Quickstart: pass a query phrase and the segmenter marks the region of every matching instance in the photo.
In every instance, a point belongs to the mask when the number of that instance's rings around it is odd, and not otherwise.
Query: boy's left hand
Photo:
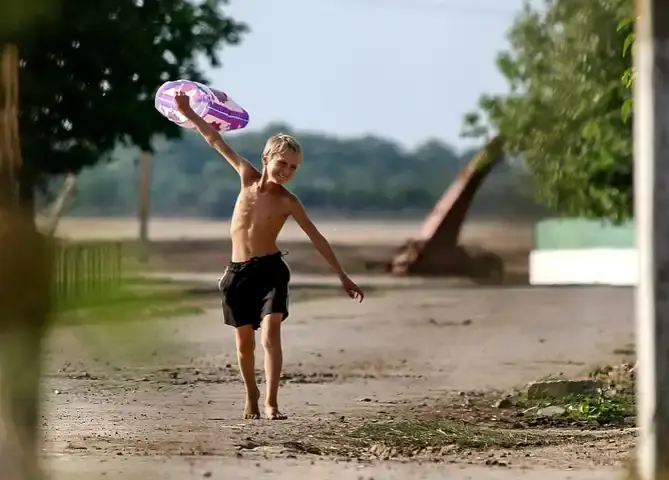
[[[353,299],[358,299],[361,304],[364,299],[364,293],[360,287],[351,280],[348,276],[345,276],[340,278],[342,287],[349,297]]]

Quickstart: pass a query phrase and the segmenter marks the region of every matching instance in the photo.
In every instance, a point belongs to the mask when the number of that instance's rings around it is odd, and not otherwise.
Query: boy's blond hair
[[[302,154],[302,149],[300,144],[293,136],[280,133],[269,138],[267,141],[263,151],[263,157],[269,160],[276,155],[282,153],[289,151],[297,154],[301,156]]]

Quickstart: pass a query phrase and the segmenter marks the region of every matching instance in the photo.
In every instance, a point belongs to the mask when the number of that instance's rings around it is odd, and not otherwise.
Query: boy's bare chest
[[[235,208],[234,217],[245,223],[281,221],[285,220],[286,214],[284,207],[284,203],[279,195],[273,194],[250,192],[242,191],[239,196]]]

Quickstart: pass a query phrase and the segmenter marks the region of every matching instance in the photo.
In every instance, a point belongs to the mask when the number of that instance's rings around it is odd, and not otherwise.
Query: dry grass
[[[479,449],[532,447],[559,444],[574,441],[577,436],[580,440],[584,440],[588,437],[583,435],[570,435],[562,433],[549,433],[537,431],[512,430],[486,427],[445,420],[439,421],[419,420],[401,422],[371,423],[363,426],[351,433],[351,439],[367,445],[381,444],[402,451],[408,451],[433,447],[453,446],[459,448]]]

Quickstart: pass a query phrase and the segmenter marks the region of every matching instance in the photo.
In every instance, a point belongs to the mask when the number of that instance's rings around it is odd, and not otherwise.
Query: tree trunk
[[[504,138],[496,136],[471,160],[453,181],[450,186],[425,220],[417,236],[409,240],[396,255],[391,264],[391,272],[395,275],[417,274],[446,275],[471,275],[472,264],[462,250],[458,249],[459,237],[469,209],[480,186],[497,163],[503,159]]]
[[[22,206],[20,187],[21,157],[18,126],[18,48],[12,44],[0,45],[0,297],[0,430],[0,470],[3,480],[35,480],[41,478],[38,459],[39,445],[39,386],[41,362],[41,343],[50,307],[51,266],[52,258],[50,242],[36,232],[32,213]],[[32,198],[24,192],[24,199]]]
[[[17,189],[16,174],[20,166],[20,146],[18,134],[18,123],[17,119],[18,113],[18,54],[14,45],[3,45],[0,60],[0,208],[10,209],[15,206]]]
[[[74,192],[77,180],[77,176],[73,173],[69,173],[66,178],[57,197],[47,210],[46,217],[40,230],[49,237],[53,237],[57,229],[59,221],[64,213],[67,204]]]
[[[139,180],[138,184],[139,196],[138,209],[139,231],[139,256],[138,258],[141,263],[146,263],[149,258],[149,234],[148,230],[149,226],[150,208],[151,172],[151,154],[148,152],[142,152],[139,159]]]

